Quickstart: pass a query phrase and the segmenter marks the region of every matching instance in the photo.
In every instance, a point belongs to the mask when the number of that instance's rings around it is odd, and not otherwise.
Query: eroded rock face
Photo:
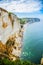
[[[8,11],[5,10],[4,9],[0,8],[0,47],[2,49],[2,51],[0,51],[0,53],[6,54],[9,57],[9,59],[16,60],[17,58],[20,57],[20,54],[21,54],[21,47],[22,47],[22,38],[23,38],[23,28],[22,29],[20,23],[18,19],[15,15],[13,15],[12,13],[8,13]],[[3,50],[2,47],[3,47]],[[3,51],[3,52],[2,52]]]
[[[41,58],[41,65],[43,65],[43,58]]]

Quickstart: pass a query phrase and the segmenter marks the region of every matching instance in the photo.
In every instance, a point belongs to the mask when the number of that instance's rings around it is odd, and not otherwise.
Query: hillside
[[[29,23],[30,24],[36,22],[40,22],[40,19],[38,18],[20,18],[20,23],[22,24]]]

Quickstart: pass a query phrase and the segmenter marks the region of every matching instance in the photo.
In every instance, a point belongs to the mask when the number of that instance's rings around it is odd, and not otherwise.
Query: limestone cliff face
[[[13,15],[15,14],[10,13],[7,11],[1,8],[0,9],[0,47],[1,51],[0,49],[0,54],[4,54],[8,56],[8,58],[14,60],[18,58],[19,56],[20,58],[21,50],[22,43],[23,31],[23,27],[22,29],[19,21],[17,17],[18,16]]]

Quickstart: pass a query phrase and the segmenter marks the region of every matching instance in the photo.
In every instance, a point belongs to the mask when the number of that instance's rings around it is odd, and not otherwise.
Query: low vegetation
[[[38,65],[40,64],[36,64],[29,62],[31,61],[25,61],[17,59],[16,61],[11,61],[5,58],[4,59],[0,59],[0,65]]]

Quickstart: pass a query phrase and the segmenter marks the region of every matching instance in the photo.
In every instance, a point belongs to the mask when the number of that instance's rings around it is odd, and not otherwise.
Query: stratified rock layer
[[[10,13],[7,11],[1,8],[0,9],[0,57],[4,58],[5,57],[10,59],[11,60],[15,60],[20,57],[22,44],[23,32],[23,27],[22,29],[19,21],[17,17],[18,16],[13,15],[15,14]]]

